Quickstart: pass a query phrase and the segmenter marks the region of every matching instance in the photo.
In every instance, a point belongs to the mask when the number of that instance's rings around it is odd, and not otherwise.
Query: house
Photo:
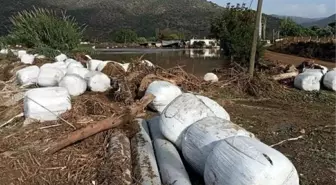
[[[195,42],[203,42],[205,43],[205,47],[218,47],[218,40],[214,39],[204,39],[206,38],[202,39],[194,39],[194,38],[189,41],[189,46],[193,46]]]

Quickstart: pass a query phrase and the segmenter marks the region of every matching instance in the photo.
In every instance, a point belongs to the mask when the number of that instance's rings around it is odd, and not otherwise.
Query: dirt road
[[[267,50],[265,53],[265,58],[266,60],[277,61],[288,64],[292,64],[297,65],[301,64],[304,60],[314,60],[308,58],[300,57],[292,55],[285,54],[269,51]],[[335,61],[334,63],[332,62],[317,60],[314,59],[316,63],[320,64],[329,68],[335,68],[336,66]]]

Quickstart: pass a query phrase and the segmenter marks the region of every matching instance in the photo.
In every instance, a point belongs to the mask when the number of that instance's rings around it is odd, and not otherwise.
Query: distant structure
[[[193,46],[195,42],[203,42],[205,43],[205,47],[218,47],[218,40],[214,39],[204,39],[206,38],[202,39],[194,39],[194,38],[190,40],[189,43],[190,46]]]

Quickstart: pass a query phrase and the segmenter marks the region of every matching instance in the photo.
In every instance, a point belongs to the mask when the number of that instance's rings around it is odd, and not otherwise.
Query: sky
[[[336,12],[336,7],[335,0],[263,0],[263,13],[270,14],[284,15],[293,16],[297,16],[311,18],[315,18],[328,17]],[[225,5],[229,2],[232,4],[240,3],[241,4],[245,2],[249,7],[251,0],[209,0],[216,3],[222,6],[227,6]],[[256,9],[258,0],[253,0],[252,7],[254,9]]]

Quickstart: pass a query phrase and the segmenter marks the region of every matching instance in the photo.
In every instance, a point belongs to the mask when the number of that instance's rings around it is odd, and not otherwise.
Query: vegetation
[[[286,18],[282,20],[281,19],[280,27],[281,33],[280,31],[281,36],[287,37],[288,36],[313,36],[326,37],[331,36],[335,34],[335,23],[330,23],[328,26],[321,28],[317,26],[313,26],[309,28],[306,28],[296,23],[291,19],[290,18]]]
[[[117,31],[114,36],[114,39],[113,40],[118,43],[132,43],[137,42],[138,38],[137,33],[134,31],[130,29],[124,29]]]
[[[9,34],[7,28],[11,28],[11,22],[7,19],[17,12],[25,10],[34,5],[43,8],[52,8],[56,10],[62,9],[67,11],[67,14],[75,17],[78,23],[88,25],[83,36],[91,40],[98,39],[97,41],[105,41],[109,39],[113,39],[113,35],[110,34],[122,29],[127,28],[134,30],[139,35],[146,37],[157,37],[156,30],[161,30],[168,28],[171,30],[176,30],[181,34],[175,33],[181,38],[189,39],[193,37],[198,38],[202,38],[208,36],[210,32],[210,27],[209,23],[213,17],[223,10],[224,8],[205,0],[171,0],[167,1],[157,0],[125,0],[121,1],[113,0],[84,0],[80,3],[76,0],[14,0],[1,0],[0,23],[0,36]],[[263,16],[267,16],[267,37],[272,39],[272,29],[278,30],[280,19],[265,15]]]
[[[228,3],[227,10],[223,11],[222,14],[214,19],[211,24],[211,32],[213,36],[221,41],[220,46],[223,50],[225,55],[232,59],[230,61],[240,61],[245,65],[249,60],[253,36],[255,21],[255,11],[250,10],[246,8],[244,3],[241,7],[238,3],[236,6],[231,6]],[[263,49],[263,45],[259,40],[257,49],[256,60],[257,61],[262,57]]]
[[[7,38],[7,41],[13,44],[21,44],[27,47],[31,48],[44,47],[48,47],[56,50],[65,51],[69,51],[73,49],[78,47],[82,34],[84,30],[83,27],[79,26],[75,20],[71,17],[67,16],[63,13],[59,16],[55,11],[44,9],[39,8],[35,8],[30,11],[23,11],[10,18],[12,25],[12,29],[10,30],[10,34]]]

